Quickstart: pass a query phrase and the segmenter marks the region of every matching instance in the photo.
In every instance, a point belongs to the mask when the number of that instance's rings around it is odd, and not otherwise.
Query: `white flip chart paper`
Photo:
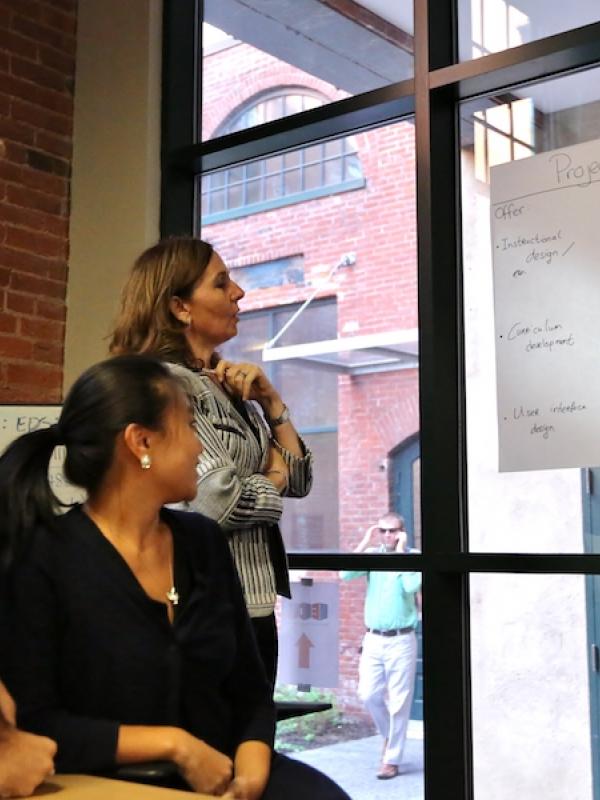
[[[494,291],[500,472],[600,465],[600,140],[596,140],[497,166],[491,169],[491,214]]]
[[[26,405],[0,405],[0,455],[13,440],[26,433],[48,427],[57,421],[60,415],[61,407],[57,405],[30,406]],[[52,489],[59,500],[65,503],[83,502],[85,494],[82,490],[74,486],[67,481],[63,472],[63,466],[65,455],[65,448],[61,446],[55,449],[50,460],[49,469],[49,481]]]

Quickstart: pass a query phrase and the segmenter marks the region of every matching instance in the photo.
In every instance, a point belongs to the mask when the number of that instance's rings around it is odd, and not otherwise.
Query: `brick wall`
[[[203,87],[203,102],[201,123],[203,140],[211,138],[219,127],[227,120],[228,115],[251,98],[268,91],[278,86],[296,86],[321,92],[332,100],[341,99],[348,94],[336,89],[329,84],[273,57],[267,53],[239,42],[232,47],[226,47],[204,60],[205,69]]]
[[[344,253],[355,252],[356,265],[340,269],[319,296],[336,296],[340,335],[373,333],[417,326],[416,225],[414,129],[411,123],[403,122],[354,135],[366,187],[206,226],[202,234],[211,241],[232,268],[302,253],[304,262],[305,283],[249,291],[242,303],[243,310],[273,307],[283,303],[300,303]],[[353,550],[368,526],[388,507],[389,475],[382,467],[391,451],[419,430],[418,375],[415,369],[338,378],[338,406],[339,539],[341,550]],[[342,96],[335,88],[242,43],[205,58],[203,81],[205,93],[203,127],[207,137],[242,104],[271,87],[286,86],[316,89],[332,101]],[[364,580],[340,583],[340,684],[337,693],[347,709],[360,710],[356,694],[358,651],[363,633]],[[319,573],[318,580],[336,580],[336,576]],[[293,409],[294,398],[286,398]]]
[[[0,402],[46,403],[61,400],[67,271],[69,206],[76,40],[76,0],[0,0]]]

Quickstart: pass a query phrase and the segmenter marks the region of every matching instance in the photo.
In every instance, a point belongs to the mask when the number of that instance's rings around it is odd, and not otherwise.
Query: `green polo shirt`
[[[339,573],[342,579],[348,580],[364,576],[368,579],[364,611],[364,619],[366,627],[381,630],[385,630],[411,627],[416,628],[418,620],[418,615],[415,597],[421,586],[421,573],[415,572],[343,571]]]

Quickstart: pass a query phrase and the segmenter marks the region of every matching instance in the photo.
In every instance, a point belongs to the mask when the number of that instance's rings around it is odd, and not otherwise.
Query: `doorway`
[[[419,434],[417,433],[407,439],[391,451],[389,456],[390,494],[390,509],[404,517],[408,538],[408,548],[421,550],[420,472],[420,447]],[[416,631],[418,650],[415,689],[410,719],[423,720],[423,669],[422,646],[422,623],[420,618]]]

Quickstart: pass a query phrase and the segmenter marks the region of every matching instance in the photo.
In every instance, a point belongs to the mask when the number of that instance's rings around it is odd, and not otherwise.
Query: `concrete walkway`
[[[424,793],[423,782],[423,742],[421,738],[407,738],[403,761],[400,770],[401,774],[397,778],[382,781],[376,778],[381,753],[382,741],[380,736],[372,736],[364,739],[353,740],[289,755],[319,769],[334,780],[355,800],[423,800]]]

